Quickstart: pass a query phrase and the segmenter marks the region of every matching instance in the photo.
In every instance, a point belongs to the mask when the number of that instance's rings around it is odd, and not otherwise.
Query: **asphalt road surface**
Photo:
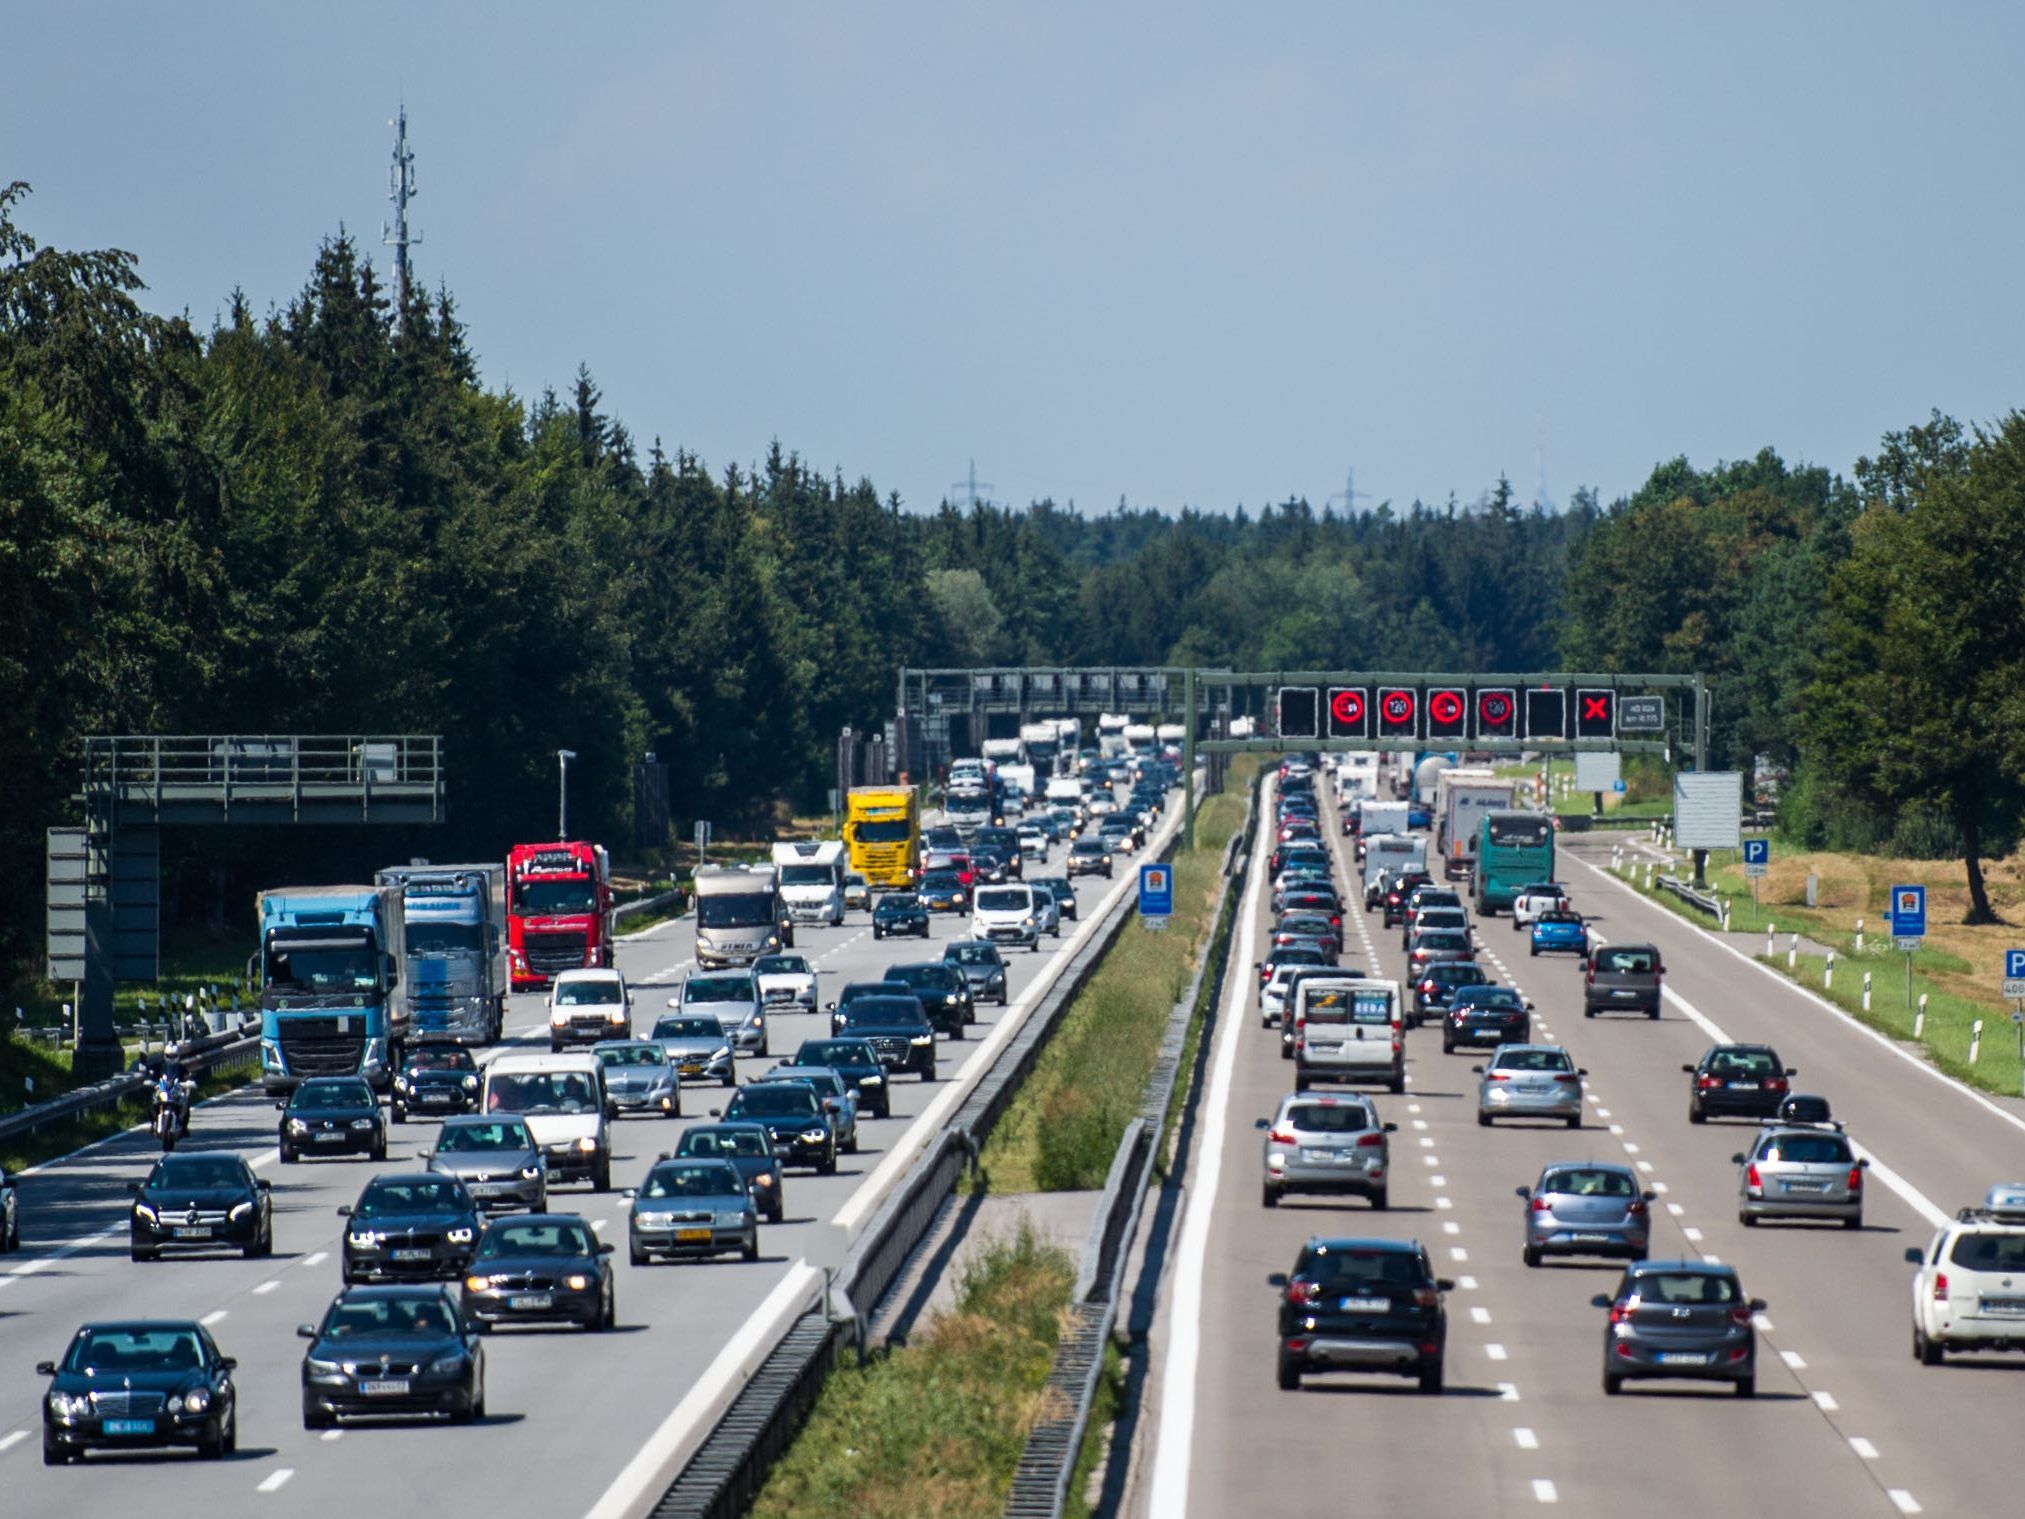
[[[1668,971],[1663,1017],[1584,1017],[1574,957],[1532,957],[1507,916],[1477,924],[1484,965],[1536,1003],[1534,1040],[1566,1044],[1589,1073],[1585,1129],[1516,1122],[1476,1126],[1472,1050],[1444,1056],[1436,1023],[1408,1033],[1408,1091],[1375,1096],[1382,1117],[1394,1121],[1390,1211],[1352,1199],[1292,1197],[1270,1212],[1260,1204],[1261,1138],[1253,1126],[1292,1085],[1292,1068],[1257,1018],[1256,976],[1235,975],[1214,1048],[1181,1236],[1169,1266],[1156,1342],[1150,1465],[1135,1482],[1137,1511],[1169,1518],[1242,1514],[1511,1514],[1550,1505],[1587,1514],[1992,1515],[2016,1508],[2015,1425],[2025,1387],[2025,1356],[1965,1356],[1925,1369],[1911,1358],[1909,1245],[1926,1245],[1936,1224],[2001,1180],[2025,1178],[2025,1121],[2019,1105],[1970,1092],[1609,876],[1609,841],[1565,843],[1557,874],[1606,940],[1658,942]],[[1654,1256],[1706,1256],[1735,1264],[1749,1293],[1762,1299],[1757,1398],[1737,1399],[1721,1384],[1637,1383],[1610,1399],[1600,1389],[1603,1314],[1588,1299],[1615,1286],[1620,1267],[1597,1261],[1522,1265],[1519,1185],[1534,1182],[1543,1162],[1587,1157],[1631,1162],[1657,1192]],[[1311,1234],[1419,1237],[1451,1278],[1446,1394],[1423,1397],[1406,1378],[1327,1374],[1290,1393],[1274,1386],[1275,1291],[1266,1284]],[[1863,1230],[1811,1223],[1739,1225],[1733,1155],[1752,1138],[1750,1119],[1688,1125],[1683,1065],[1718,1040],[1770,1042],[1799,1073],[1794,1090],[1826,1094],[1871,1164]],[[1404,979],[1399,935],[1352,906],[1344,962]],[[1260,856],[1240,922],[1239,963],[1249,968],[1266,931]]]

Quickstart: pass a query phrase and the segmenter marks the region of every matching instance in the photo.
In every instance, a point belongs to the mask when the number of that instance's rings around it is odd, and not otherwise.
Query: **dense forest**
[[[645,446],[609,415],[590,372],[531,398],[482,385],[451,294],[417,292],[402,312],[347,236],[318,248],[301,293],[260,316],[237,293],[209,332],[148,311],[132,254],[39,247],[22,225],[27,189],[0,190],[0,715],[0,838],[15,859],[40,859],[44,828],[70,819],[81,739],[97,733],[422,732],[447,738],[451,822],[417,839],[284,836],[206,841],[208,871],[353,868],[390,858],[496,856],[506,841],[553,828],[556,749],[572,748],[572,831],[629,839],[633,763],[650,750],[669,766],[674,815],[760,824],[777,802],[813,807],[830,783],[831,741],[845,723],[863,732],[889,716],[896,666],[997,661],[1364,667],[1704,669],[1717,679],[1717,730],[1728,762],[1763,754],[1790,770],[1806,829],[1926,849],[2004,844],[2016,828],[2016,786],[1963,780],[1963,742],[1925,741],[1909,763],[1864,682],[1894,679],[1892,618],[1940,617],[1986,660],[1946,701],[1996,721],[1992,680],[2025,650],[2015,591],[1998,621],[1978,597],[1897,607],[1909,561],[1949,586],[1948,552],[1975,554],[1993,509],[2016,540],[2018,426],[1986,439],[1943,419],[1895,436],[1848,481],[1765,454],[1701,473],[1676,460],[1607,511],[1587,495],[1557,513],[1522,506],[1502,479],[1477,500],[1339,514],[1294,498],[1252,511],[909,508],[868,480],[811,465],[777,442],[759,461],[706,461],[657,437]],[[0,882],[0,958],[23,965],[40,944],[40,869]],[[1927,544],[1926,517],[1946,512],[1942,541]],[[176,887],[189,888],[189,859],[172,856]]]

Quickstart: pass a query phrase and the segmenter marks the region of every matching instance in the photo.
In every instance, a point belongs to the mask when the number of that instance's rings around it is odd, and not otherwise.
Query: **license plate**
[[[1754,1091],[1759,1089],[1759,1083],[1754,1081],[1732,1081],[1728,1084],[1732,1090],[1745,1091]]]
[[[150,1435],[154,1433],[156,1425],[153,1419],[109,1418],[102,1421],[103,1433],[108,1436],[129,1436]]]
[[[206,1239],[211,1237],[213,1232],[210,1226],[200,1225],[198,1226],[178,1226],[173,1229],[173,1237],[180,1239]]]
[[[552,1294],[522,1294],[510,1296],[508,1300],[508,1307],[513,1310],[524,1311],[532,1311],[547,1310],[553,1306]]]
[[[477,1182],[468,1185],[468,1189],[475,1197],[487,1197],[500,1195],[510,1190],[512,1184],[503,1182]]]
[[[333,1143],[342,1142],[346,1137],[343,1133],[327,1131],[318,1133],[312,1137],[316,1143]]]
[[[1342,1160],[1354,1160],[1358,1158],[1358,1151],[1354,1148],[1340,1148],[1335,1151],[1335,1158]]]
[[[1571,1240],[1576,1243],[1608,1243],[1611,1237],[1607,1234],[1595,1232],[1579,1232],[1571,1235]]]
[[[1612,993],[1613,997],[1628,998],[1634,997],[1637,995],[1636,991],[1629,989],[1615,989]]]
[[[412,1100],[422,1105],[448,1105],[458,1100],[456,1094],[445,1091],[426,1091],[419,1094]]]
[[[1826,1191],[1828,1184],[1824,1182],[1814,1181],[1795,1181],[1785,1183],[1785,1187],[1788,1192],[1809,1193],[1820,1193]]]
[[[2025,1315],[2025,1299],[2015,1298],[1993,1298],[1985,1297],[1980,1300],[1981,1310],[1986,1313],[2008,1316]]]
[[[1304,1161],[1320,1161],[1334,1158],[1336,1152],[1326,1148],[1303,1147],[1300,1152],[1300,1158]]]
[[[431,1252],[424,1248],[397,1248],[389,1251],[391,1260],[402,1262],[416,1262],[430,1260]]]
[[[1709,1358],[1706,1353],[1692,1352],[1661,1352],[1655,1358],[1660,1364],[1675,1365],[1706,1365]]]
[[[390,1378],[386,1379],[363,1380],[359,1385],[361,1393],[367,1396],[407,1395],[410,1391],[411,1384],[408,1378]]]
[[[1319,1054],[1333,1054],[1339,1050],[1340,1046],[1337,1042],[1320,1042],[1311,1040],[1308,1047],[1313,1052]]]
[[[1348,1313],[1377,1313],[1386,1311],[1390,1306],[1390,1299],[1383,1297],[1344,1297],[1339,1304],[1339,1310]]]
[[[679,1067],[679,1073],[683,1076],[697,1076],[702,1074],[704,1069],[701,1062],[684,1062]]]
[[[676,1231],[675,1238],[678,1243],[709,1243],[712,1237],[712,1231],[707,1228],[681,1228]]]

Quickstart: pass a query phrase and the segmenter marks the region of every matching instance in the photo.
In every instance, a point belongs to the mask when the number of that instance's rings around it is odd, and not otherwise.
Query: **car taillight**
[[[1587,984],[1593,985],[1595,981],[1595,971],[1593,966],[1586,970],[1585,975],[1585,980]]]
[[[1636,1200],[1629,1204],[1626,1211],[1629,1216],[1645,1216],[1648,1212],[1648,1205],[1642,1200]]]
[[[1614,1325],[1628,1322],[1631,1318],[1633,1310],[1629,1302],[1614,1302],[1609,1311],[1609,1322]]]
[[[1561,1073],[1556,1075],[1556,1082],[1564,1084],[1578,1084],[1580,1079],[1576,1074],[1570,1073]]]
[[[1423,994],[1432,995],[1436,989],[1436,982],[1430,978],[1421,983],[1419,989]]]
[[[1359,1134],[1357,1138],[1357,1148],[1361,1150],[1376,1150],[1385,1143],[1385,1136],[1381,1133]]]
[[[1287,1302],[1294,1304],[1311,1304],[1320,1300],[1321,1292],[1319,1283],[1296,1281],[1290,1282],[1286,1292]]]
[[[1787,1089],[1788,1083],[1783,1077],[1775,1077],[1767,1080],[1764,1084],[1766,1091],[1783,1091]]]
[[[1863,1179],[1863,1171],[1860,1166],[1852,1165],[1848,1173],[1847,1184],[1848,1189],[1853,1192],[1861,1190]]]
[[[1753,1163],[1747,1166],[1746,1177],[1747,1186],[1754,1189],[1761,1188],[1762,1183],[1758,1167]]]
[[[1734,1307],[1729,1311],[1729,1316],[1732,1322],[1739,1326],[1749,1326],[1752,1321],[1752,1311],[1747,1307]]]
[[[1437,1290],[1431,1287],[1423,1287],[1415,1289],[1413,1298],[1416,1307],[1431,1308],[1438,1306],[1439,1300],[1439,1294]]]
[[[1722,1084],[1719,1078],[1705,1075],[1698,1078],[1696,1084],[1699,1090],[1707,1090],[1718,1086]]]
[[[1396,1033],[1392,1041],[1392,1050],[1395,1056],[1399,1055],[1403,1053],[1403,1038]]]
[[[1287,1145],[1293,1145],[1297,1143],[1296,1135],[1288,1129],[1275,1128],[1269,1131],[1269,1142]]]
[[[1949,1296],[1949,1278],[1944,1274],[1937,1274],[1934,1282],[1933,1295],[1934,1301],[1946,1301]]]
[[[1534,1196],[1530,1202],[1530,1210],[1534,1212],[1544,1212],[1549,1211],[1549,1204],[1546,1198],[1541,1196]]]
[[[1501,1082],[1511,1079],[1507,1073],[1496,1071],[1486,1073],[1486,1079],[1493,1082]]]

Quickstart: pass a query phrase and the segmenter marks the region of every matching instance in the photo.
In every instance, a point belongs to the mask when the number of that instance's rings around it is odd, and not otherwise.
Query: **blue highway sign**
[[[1926,934],[1926,887],[1919,885],[1897,885],[1892,888],[1890,917],[1892,933],[1895,943],[1901,948],[1916,948]]]
[[[1138,909],[1142,918],[1167,918],[1173,914],[1173,874],[1171,866],[1165,863],[1150,862],[1139,865]]]

